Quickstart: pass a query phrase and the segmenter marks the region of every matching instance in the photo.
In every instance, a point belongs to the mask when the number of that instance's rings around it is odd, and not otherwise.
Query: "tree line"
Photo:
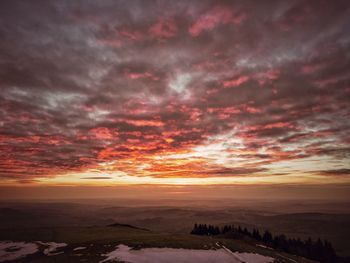
[[[226,225],[220,228],[218,226],[203,224],[195,224],[190,234],[212,236],[221,235],[225,235],[226,238],[241,239],[246,237],[257,241],[271,248],[310,259],[322,262],[337,262],[337,257],[331,243],[326,240],[322,241],[319,237],[316,241],[309,238],[305,240],[292,238],[288,238],[284,235],[274,235],[267,230],[262,233],[257,229],[250,231],[246,228],[242,228],[241,226],[236,227],[233,225]]]

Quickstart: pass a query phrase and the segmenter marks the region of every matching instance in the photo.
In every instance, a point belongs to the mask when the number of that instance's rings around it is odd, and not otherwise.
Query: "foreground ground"
[[[111,200],[72,200],[65,202],[48,201],[22,202],[17,201],[0,203],[0,241],[54,242],[68,244],[60,248],[50,256],[45,255],[45,245],[38,243],[39,251],[18,262],[99,262],[107,257],[102,254],[108,254],[121,244],[135,249],[148,248],[180,248],[202,250],[227,248],[231,251],[254,253],[275,258],[275,262],[310,262],[297,257],[259,246],[253,240],[235,240],[218,237],[194,236],[189,234],[195,223],[203,223],[221,226],[228,224],[250,228],[257,228],[261,231],[268,230],[275,234],[284,234],[288,237],[297,237],[305,239],[311,236],[314,240],[319,237],[331,241],[338,255],[343,256],[350,256],[350,212],[348,203],[331,203],[308,201],[284,201],[278,202],[255,200],[199,200],[132,200],[115,199]],[[124,226],[107,227],[115,222],[140,227],[136,228]]]
[[[115,200],[74,200],[67,202],[42,201],[34,202],[14,202],[0,203],[0,233],[5,229],[74,227],[105,226],[117,222],[149,229],[157,233],[168,233],[186,235],[191,231],[195,223],[204,223],[222,226],[229,224],[239,225],[248,229],[257,228],[261,231],[268,230],[274,234],[284,234],[290,237],[305,239],[309,237],[315,239],[319,238],[326,239],[331,242],[338,255],[350,257],[350,203],[336,203],[309,201],[282,201],[276,202],[256,200],[203,200],[199,201],[191,200],[159,200],[155,202],[151,200],[129,200],[117,199]]]
[[[24,241],[30,242],[39,241],[39,252],[35,253],[16,261],[18,262],[99,262],[107,259],[106,255],[114,250],[117,245],[123,244],[132,247],[133,249],[154,248],[177,248],[205,250],[217,250],[222,251],[227,248],[231,252],[239,252],[254,253],[273,258],[275,262],[313,262],[308,260],[260,246],[254,243],[240,240],[234,240],[219,238],[196,236],[185,234],[177,234],[162,232],[157,232],[125,226],[114,226],[112,227],[74,227],[40,228],[2,229],[0,237],[1,240]],[[66,246],[60,247],[55,250],[49,255],[45,254],[46,242],[54,242],[67,244]]]

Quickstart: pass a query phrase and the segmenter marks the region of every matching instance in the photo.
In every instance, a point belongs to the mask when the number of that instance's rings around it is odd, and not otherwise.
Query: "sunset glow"
[[[348,2],[342,0],[329,6],[327,1],[196,1],[83,1],[44,1],[38,6],[29,1],[7,1],[0,10],[0,182],[1,186],[46,185],[107,186],[147,184],[163,185],[306,184],[350,184],[350,82],[349,37],[350,19]]]

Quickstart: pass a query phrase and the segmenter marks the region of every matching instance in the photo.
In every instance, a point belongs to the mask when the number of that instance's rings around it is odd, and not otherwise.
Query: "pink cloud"
[[[270,80],[274,80],[278,78],[280,74],[280,71],[276,69],[272,69],[263,73],[263,77],[265,77],[265,78]]]
[[[239,24],[246,18],[245,14],[239,14],[235,15],[232,9],[223,7],[217,7],[201,15],[191,26],[188,31],[193,37],[200,35],[202,31],[211,30],[221,24],[228,24],[232,23],[235,24]]]
[[[194,121],[199,121],[201,116],[202,116],[202,112],[200,110],[195,108],[196,109],[193,109],[190,113],[190,119]]]
[[[100,39],[96,41],[98,42],[97,43],[104,46],[112,47],[117,48],[121,47],[123,43],[122,42],[121,40],[117,39]]]
[[[263,127],[266,129],[279,128],[283,128],[287,127],[291,128],[295,127],[290,123],[288,122],[278,122],[274,123],[268,124]]]
[[[147,78],[152,79],[156,81],[157,80],[159,80],[159,77],[156,76],[149,72],[143,72],[139,73],[133,72],[127,72],[125,73],[128,78],[131,79],[135,80],[136,79],[140,79]]]
[[[348,78],[348,76],[346,75],[342,76],[333,76],[328,78],[324,78],[313,81],[313,84],[321,88],[327,87],[329,85],[334,85],[334,84],[339,82]]]
[[[159,38],[169,38],[173,37],[177,34],[178,30],[178,27],[176,23],[173,19],[167,20],[165,20],[161,19],[149,29],[149,33],[153,36]]]
[[[140,143],[140,139],[132,139],[128,138],[127,141],[128,142],[134,144]]]
[[[249,80],[249,77],[247,76],[241,76],[235,79],[224,81],[223,82],[223,86],[226,88],[236,87],[244,83]]]
[[[270,70],[263,72],[257,73],[255,76],[255,77],[260,85],[263,85],[268,82],[269,83],[274,80],[278,79],[280,75],[280,70],[276,69],[270,69]]]
[[[226,119],[230,118],[232,114],[237,114],[241,112],[238,108],[234,107],[227,107],[225,108],[208,108],[207,111],[209,113],[216,113],[219,119]]]
[[[256,113],[260,113],[262,111],[260,109],[250,106],[248,106],[244,109],[249,113],[254,113],[252,114]]]
[[[159,127],[164,126],[164,123],[160,121],[154,120],[126,120],[126,122],[132,125],[137,126],[154,126]]]
[[[208,107],[207,112],[212,113],[220,112],[229,114],[233,114],[240,113],[240,110],[238,108],[234,107],[228,107],[224,108],[209,108]]]
[[[323,64],[308,64],[310,65],[306,65],[301,68],[301,72],[304,74],[312,74],[318,71],[324,67],[326,66]]]
[[[92,134],[98,139],[104,140],[105,139],[113,139],[114,137],[115,132],[112,133],[108,128],[103,127],[99,127],[97,128],[91,129],[90,132]]]
[[[207,89],[206,94],[211,95],[216,93],[219,92],[220,89],[217,88],[213,88],[208,90]]]
[[[130,29],[121,29],[118,31],[121,36],[128,38],[134,41],[138,41],[142,39],[143,38],[143,34],[139,31]]]

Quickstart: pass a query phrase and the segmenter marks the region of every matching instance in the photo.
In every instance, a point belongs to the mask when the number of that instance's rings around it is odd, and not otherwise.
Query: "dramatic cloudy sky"
[[[236,1],[88,1],[29,1],[5,0],[0,2],[0,181],[2,185],[26,184],[100,184],[104,185],[133,184],[209,184],[304,183],[304,184],[350,183],[350,1],[325,0],[305,1],[298,0]]]

